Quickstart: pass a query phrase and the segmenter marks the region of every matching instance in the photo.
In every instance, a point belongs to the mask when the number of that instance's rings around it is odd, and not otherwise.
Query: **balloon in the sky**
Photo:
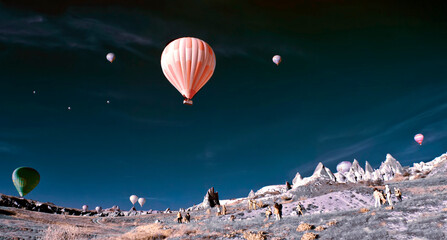
[[[161,65],[164,75],[173,86],[181,93],[184,98],[183,104],[192,105],[192,99],[197,92],[206,84],[213,74],[216,63],[215,55],[211,47],[205,42],[199,39],[191,37],[185,37],[174,40],[166,46],[161,56]]]
[[[424,139],[424,136],[422,134],[418,134],[414,136],[414,140],[421,145]]]
[[[97,213],[101,213],[102,211],[102,207],[98,206],[95,208],[95,209]]]
[[[130,198],[131,203],[134,205],[136,205],[134,204],[138,201],[138,197],[135,195],[131,195]]]
[[[70,106],[66,109],[71,110],[71,107]]]
[[[111,64],[115,59],[116,58],[114,53],[109,53],[106,55],[106,58]]]
[[[139,203],[142,208],[144,204],[145,204],[146,200],[145,198],[139,198],[138,200],[138,204]]]
[[[108,100],[105,102],[108,104],[111,102]]]
[[[40,176],[38,172],[34,169],[29,167],[20,167],[16,169],[15,169],[12,175],[12,177],[13,183],[21,197],[25,196],[27,194],[33,190],[38,184],[40,180]]]
[[[274,56],[273,56],[272,60],[277,66],[281,63],[282,59],[280,55],[276,55]]]
[[[87,205],[83,205],[82,208],[83,212],[87,212],[88,210],[88,206]]]
[[[347,172],[348,172],[351,167],[351,162],[347,161],[343,161],[339,163],[336,168],[337,168],[337,171],[342,173]]]
[[[36,91],[34,89],[33,94],[36,94]]]

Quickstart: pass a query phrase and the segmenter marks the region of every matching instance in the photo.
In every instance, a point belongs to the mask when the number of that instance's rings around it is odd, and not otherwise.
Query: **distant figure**
[[[275,203],[274,206],[274,213],[276,220],[281,220],[282,216],[282,204]]]
[[[298,204],[296,208],[296,213],[297,211],[298,215],[303,215],[301,203],[299,201]]]
[[[182,223],[182,216],[180,212],[178,212],[177,217],[177,221],[178,223]]]
[[[221,206],[220,205],[216,205],[217,210],[216,208],[217,211],[216,216],[220,216],[221,214]]]
[[[249,205],[249,210],[256,210],[257,208],[256,201],[251,199],[250,198],[248,203]]]
[[[226,215],[226,206],[224,205],[222,205],[222,213],[220,214],[225,215]]]
[[[387,186],[386,184],[385,189],[386,198],[387,200],[389,205],[392,206],[393,206],[393,203],[391,199],[391,191],[388,184]]]
[[[268,221],[269,220],[271,215],[272,215],[272,211],[269,205],[268,208],[266,210],[265,214],[266,218],[265,221]]]
[[[190,221],[190,214],[188,213],[187,212],[184,218],[185,223],[189,223]]]
[[[383,190],[379,190],[379,192],[380,192],[382,196],[381,200],[381,204],[384,205],[386,202],[386,195],[384,191]]]
[[[381,200],[384,200],[383,194],[376,188],[374,188],[374,192],[373,194],[375,201],[375,206],[376,208],[381,206]]]
[[[235,220],[235,216],[233,215],[231,215],[230,218],[231,221],[234,221]]]
[[[399,189],[395,187],[394,189],[395,195],[399,202],[403,201],[402,200],[402,194],[400,190],[401,189]]]

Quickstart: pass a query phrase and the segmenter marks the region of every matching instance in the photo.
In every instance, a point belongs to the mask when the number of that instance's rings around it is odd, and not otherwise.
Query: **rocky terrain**
[[[180,224],[175,221],[177,211],[122,211],[114,207],[99,212],[93,211],[83,212],[78,209],[62,208],[50,203],[43,203],[2,195],[0,202],[0,239],[184,239],[366,239],[447,239],[447,153],[427,163],[416,163],[410,167],[403,167],[389,153],[379,168],[374,170],[367,161],[363,169],[355,159],[347,173],[334,173],[320,162],[311,176],[303,178],[298,172],[290,185],[270,185],[249,193],[247,197],[223,200],[219,198],[219,194],[212,189],[207,192],[202,203],[180,211],[184,216],[188,211],[191,215],[191,223]],[[403,194],[402,203],[393,197],[394,206],[373,207],[372,188],[384,189],[384,184],[401,189]],[[266,206],[272,206],[275,202],[283,204],[283,220],[265,219]],[[216,211],[219,204],[226,206],[227,214],[218,216]],[[299,217],[295,209],[299,201],[303,208],[304,215]],[[247,209],[249,200],[257,202],[257,210]]]

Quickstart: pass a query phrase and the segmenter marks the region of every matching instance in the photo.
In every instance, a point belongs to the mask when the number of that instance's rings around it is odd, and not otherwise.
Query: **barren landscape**
[[[124,212],[107,209],[99,215],[93,211],[85,213],[78,209],[61,208],[51,204],[33,203],[39,205],[33,211],[15,207],[6,207],[8,200],[10,205],[16,198],[3,195],[0,210],[0,239],[316,239],[445,239],[447,232],[447,197],[446,154],[428,163],[419,163],[410,168],[402,168],[403,174],[397,174],[393,168],[383,167],[378,170],[390,169],[391,179],[385,182],[380,179],[341,183],[332,180],[320,171],[326,167],[320,165],[305,185],[296,186],[299,179],[295,179],[291,189],[286,190],[286,185],[276,185],[268,186],[250,194],[250,196],[237,199],[220,200],[220,204],[226,206],[226,215],[217,216],[216,207],[211,208],[207,202],[209,196],[205,196],[203,203],[179,211],[184,215],[189,211],[192,222],[179,224],[176,220],[177,211]],[[386,183],[392,188],[400,188],[403,193],[403,199],[401,203],[393,196],[394,208],[385,205],[374,209],[372,192],[375,187],[382,189]],[[277,221],[272,217],[266,221],[265,214],[267,206],[272,206],[275,202],[283,204],[283,219]],[[298,216],[294,210],[299,201],[304,208],[304,216]],[[256,201],[259,206],[256,210],[248,210],[248,199]],[[42,212],[42,206],[55,212],[53,214]],[[354,163],[349,171],[360,171]],[[390,162],[388,155],[385,163]]]

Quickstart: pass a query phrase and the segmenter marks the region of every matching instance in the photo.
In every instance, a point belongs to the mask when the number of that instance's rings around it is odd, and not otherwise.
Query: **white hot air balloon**
[[[145,198],[139,198],[138,200],[138,204],[139,203],[142,208],[144,204],[145,204],[146,200]]]
[[[336,168],[338,172],[345,173],[343,172],[348,172],[351,167],[351,162],[347,161],[343,161],[339,163]]]
[[[130,198],[129,198],[132,204],[135,205],[135,204],[138,200],[138,196],[134,195],[131,195]]]
[[[95,209],[97,213],[101,213],[102,212],[102,208],[99,206],[98,205]]]
[[[88,210],[88,206],[87,205],[83,205],[82,208],[83,212],[87,212]]]
[[[106,58],[111,64],[115,59],[116,58],[114,53],[109,53],[106,55]]]
[[[272,60],[277,66],[281,63],[282,59],[280,55],[276,55],[274,56],[273,56]]]

